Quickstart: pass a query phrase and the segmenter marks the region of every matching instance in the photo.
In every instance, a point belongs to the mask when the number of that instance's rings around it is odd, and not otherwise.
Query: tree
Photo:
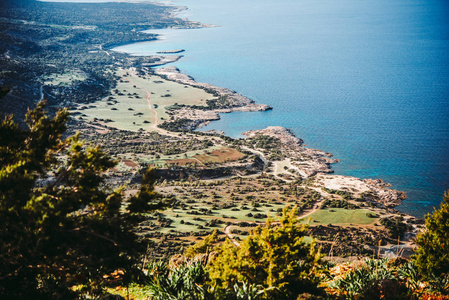
[[[416,239],[416,243],[418,247],[415,252],[414,260],[420,272],[428,277],[443,277],[444,275],[449,276],[449,194],[445,193],[441,207],[432,214],[433,215],[428,214],[425,219],[425,230],[418,235]]]
[[[209,267],[209,274],[213,285],[220,286],[224,289],[228,289],[238,282],[244,282],[256,285],[262,285],[266,290],[268,299],[296,299],[301,293],[319,293],[317,286],[319,282],[319,276],[322,270],[321,255],[314,242],[308,244],[305,239],[308,229],[306,225],[301,224],[297,218],[297,212],[296,208],[291,209],[285,208],[278,222],[268,219],[264,227],[259,226],[236,248],[228,239],[218,250],[218,255]]]
[[[201,241],[192,245],[185,250],[184,252],[184,256],[191,259],[195,258],[196,255],[201,254],[206,254],[210,253],[214,246],[212,245],[217,242],[218,238],[218,232],[219,231],[215,230],[211,234],[207,236]]]
[[[107,275],[120,269],[127,277],[135,271],[141,252],[145,247],[132,230],[140,220],[141,212],[161,208],[165,205],[154,191],[151,170],[147,173],[139,193],[124,206],[121,190],[109,190],[104,185],[106,171],[115,165],[114,161],[99,148],[85,146],[79,135],[62,139],[69,113],[65,110],[59,111],[54,118],[49,118],[44,111],[44,103],[40,102],[35,109],[26,114],[26,124],[23,128],[13,122],[12,116],[6,116],[0,125],[0,219],[2,223],[0,230],[0,299],[71,299],[83,292],[93,294],[99,293]],[[78,292],[74,292],[74,286],[78,286]]]
[[[405,233],[407,232],[408,228],[407,224],[404,222],[404,218],[401,216],[397,216],[393,218],[389,217],[380,219],[380,224],[384,225],[387,230],[388,234],[391,238],[398,239],[398,238],[402,239],[403,238]]]

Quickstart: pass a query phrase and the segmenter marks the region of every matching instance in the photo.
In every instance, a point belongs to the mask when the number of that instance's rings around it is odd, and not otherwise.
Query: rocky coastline
[[[302,178],[306,178],[315,177],[322,181],[323,186],[336,187],[355,190],[359,193],[372,193],[381,205],[388,208],[396,207],[407,197],[404,192],[396,190],[390,188],[390,184],[384,182],[380,179],[363,179],[347,176],[335,175],[331,165],[340,161],[338,159],[332,158],[333,154],[319,150],[305,147],[302,139],[296,137],[291,130],[280,126],[271,126],[265,129],[248,131],[242,134],[249,138],[258,135],[265,135],[277,138],[281,141],[283,151],[289,158],[290,165],[297,173]],[[155,74],[170,80],[183,84],[204,89],[212,92],[219,96],[227,97],[228,102],[226,107],[212,110],[201,110],[189,107],[185,107],[179,110],[177,115],[174,116],[174,120],[179,119],[187,119],[191,121],[185,129],[190,130],[194,130],[205,125],[214,120],[220,120],[220,113],[228,113],[236,111],[264,111],[274,109],[266,104],[258,104],[254,101],[230,89],[221,87],[214,86],[208,83],[204,83],[196,82],[191,76],[181,73],[177,67],[173,66],[164,66],[154,70]],[[175,14],[180,11],[187,9],[186,7],[179,7]],[[203,24],[202,27],[210,27],[212,26]]]
[[[332,190],[346,190],[354,192],[359,195],[364,194],[371,194],[377,203],[387,208],[392,208],[401,204],[401,201],[406,198],[405,192],[391,189],[389,184],[384,182],[380,179],[362,179],[354,177],[339,175],[334,175],[330,164],[338,163],[340,160],[332,158],[332,154],[319,150],[305,147],[302,139],[296,137],[291,130],[280,126],[271,126],[265,129],[248,131],[242,134],[249,138],[259,135],[266,135],[280,140],[281,144],[281,149],[288,158],[292,168],[295,169],[299,176],[304,179],[315,177],[315,182],[321,187]]]
[[[236,111],[265,111],[273,109],[269,106],[264,104],[258,104],[254,101],[230,89],[216,86],[206,83],[196,82],[191,76],[181,73],[179,69],[173,66],[168,66],[154,70],[155,74],[172,81],[182,84],[203,89],[219,97],[226,98],[226,104],[222,107],[210,110],[205,110],[189,107],[185,107],[179,110],[173,119],[175,121],[179,119],[187,119],[192,121],[188,129],[192,130],[205,125],[212,121],[220,119],[219,113],[228,113]]]
[[[384,182],[380,179],[363,179],[347,176],[335,175],[331,165],[340,161],[332,157],[333,155],[325,151],[309,148],[304,145],[304,141],[296,136],[290,129],[279,126],[272,126],[261,130],[253,130],[243,133],[248,139],[260,135],[269,136],[280,140],[280,149],[288,161],[290,167],[298,177],[305,179],[315,177],[317,182],[325,188],[334,189],[352,190],[358,194],[370,193],[377,203],[387,208],[397,207],[406,196],[404,192],[391,189],[389,184]],[[173,66],[167,66],[154,70],[155,74],[169,80],[182,84],[204,89],[221,97],[225,96],[229,101],[226,107],[212,110],[203,110],[190,107],[183,107],[173,116],[173,120],[186,119],[190,121],[184,128],[186,130],[194,130],[215,120],[220,120],[220,113],[228,113],[236,111],[266,111],[274,108],[264,104],[258,104],[254,101],[230,89],[219,87],[206,83],[200,83],[195,81],[191,76],[181,73],[179,69]]]
[[[319,150],[305,147],[302,139],[296,137],[290,129],[277,126],[271,126],[265,129],[248,131],[242,134],[249,138],[259,135],[270,136],[280,140],[281,144],[280,148],[289,167],[296,176],[303,179],[314,178],[316,182],[326,188],[350,189],[358,194],[371,193],[379,204],[387,208],[391,208],[400,205],[401,201],[406,198],[406,193],[392,189],[380,179],[363,179],[333,174],[332,164],[339,162],[339,159],[332,158],[332,154]],[[205,109],[189,106],[180,107],[167,122],[178,122],[180,131],[184,130],[189,131],[197,129],[213,121],[220,119],[220,114],[238,111],[266,111],[274,108],[265,104],[258,104],[254,101],[228,88],[218,87],[208,83],[196,82],[194,78],[181,72],[176,66],[165,66],[169,63],[178,61],[183,55],[169,55],[183,53],[184,49],[160,51],[157,55],[151,56],[157,58],[156,62],[144,66],[147,67],[160,67],[152,70],[154,74],[168,80],[184,85],[203,89],[217,97],[226,100],[224,104],[217,108]],[[172,12],[172,16],[188,8],[179,6]],[[212,27],[212,25],[194,23],[195,28]]]

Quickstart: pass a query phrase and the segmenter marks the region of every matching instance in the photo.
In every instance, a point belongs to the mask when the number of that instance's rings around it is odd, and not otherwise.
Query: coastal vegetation
[[[420,272],[431,278],[437,279],[448,275],[449,273],[449,256],[448,252],[449,242],[449,194],[445,193],[441,207],[438,209],[431,215],[426,216],[426,230],[419,234],[416,240],[416,243],[419,247],[415,254],[416,263]],[[446,285],[446,292],[449,287]]]
[[[4,67],[0,73],[0,112],[5,115],[0,126],[0,215],[4,225],[0,231],[0,298],[21,299],[90,298],[119,293],[130,299],[370,299],[410,299],[438,297],[448,300],[448,196],[440,209],[424,221],[393,209],[405,197],[402,192],[393,190],[380,180],[333,175],[330,165],[337,162],[329,153],[308,148],[289,129],[274,127],[245,133],[246,138],[235,139],[215,132],[193,131],[200,125],[219,118],[219,114],[239,110],[263,110],[270,109],[227,89],[200,83],[172,68],[153,70],[153,66],[176,60],[173,56],[138,57],[112,51],[112,47],[124,43],[152,40],[157,37],[140,31],[150,28],[198,27],[203,25],[174,17],[172,13],[180,9],[148,3],[51,3],[22,0],[1,3],[0,61]],[[44,103],[36,100],[48,99],[45,113]],[[34,107],[23,117],[27,107]]]
[[[6,299],[49,299],[53,298],[75,299],[78,293],[94,295],[101,293],[103,287],[113,276],[125,283],[135,276],[147,243],[139,239],[134,228],[142,221],[143,214],[167,206],[161,196],[154,191],[154,174],[148,171],[142,182],[139,192],[125,202],[121,189],[110,189],[103,186],[105,172],[116,164],[108,155],[98,148],[86,147],[77,135],[62,139],[68,115],[67,111],[59,111],[53,119],[46,117],[42,101],[34,110],[29,111],[26,117],[27,128],[22,128],[13,122],[11,117],[5,118],[0,125],[1,138],[0,149],[0,214],[3,226],[0,232],[1,273],[0,280],[0,296]]]
[[[157,194],[154,189],[157,172],[148,173],[124,190],[112,188],[127,177],[117,171],[104,173],[115,165],[109,156],[98,148],[84,146],[78,135],[68,137],[60,141],[68,116],[67,110],[60,112],[52,119],[46,116],[42,102],[25,117],[29,129],[22,129],[7,116],[2,123],[2,158],[1,185],[2,215],[6,226],[1,232],[3,244],[2,294],[14,298],[34,296],[44,299],[57,296],[66,298],[102,294],[111,286],[143,285],[139,290],[161,299],[175,293],[176,297],[202,297],[212,299],[238,299],[243,296],[264,299],[283,298],[287,299],[349,296],[364,299],[372,293],[382,296],[386,286],[394,287],[396,292],[411,298],[426,295],[446,295],[448,282],[444,257],[430,265],[417,256],[411,261],[370,261],[349,267],[342,277],[335,276],[328,262],[335,255],[343,258],[349,254],[379,257],[388,238],[388,228],[363,227],[365,220],[379,220],[380,208],[368,215],[366,209],[350,208],[331,208],[346,213],[360,211],[361,220],[350,218],[358,227],[348,227],[344,218],[327,225],[316,225],[325,221],[314,215],[323,211],[314,211],[327,195],[363,204],[360,198],[349,192],[322,194],[313,188],[313,180],[290,182],[266,174],[253,178],[236,177],[224,180],[204,181],[187,177],[161,181]],[[447,237],[439,235],[439,227],[447,224],[447,202],[432,216],[427,218],[428,232],[437,237],[429,243],[446,245]],[[416,276],[417,268],[430,267],[426,273]],[[364,247],[377,242],[379,246],[366,252]],[[224,225],[236,227],[231,230],[216,231]],[[434,251],[425,243],[421,253]],[[310,216],[309,225],[302,224],[308,211]],[[168,205],[172,206],[168,211],[154,211]],[[263,222],[271,213],[279,217]],[[429,241],[424,232],[418,239]],[[174,171],[189,168],[172,166]],[[289,210],[286,205],[298,207]],[[172,266],[165,265],[170,259]]]
[[[1,38],[0,46],[2,70],[0,74],[1,85],[11,87],[6,99],[0,103],[1,112],[14,113],[17,118],[25,114],[27,107],[32,107],[36,99],[46,98],[49,104],[56,106],[70,106],[76,103],[91,103],[109,95],[109,91],[116,86],[118,79],[114,72],[120,66],[132,66],[140,68],[146,64],[151,65],[160,61],[161,57],[133,57],[108,50],[115,46],[128,43],[154,40],[157,36],[141,32],[145,29],[173,27],[198,27],[199,24],[169,16],[176,8],[148,3],[57,3],[28,0],[15,1],[7,0],[0,3],[0,18]],[[80,74],[83,76],[67,76],[67,74]],[[61,76],[66,77],[61,83]]]

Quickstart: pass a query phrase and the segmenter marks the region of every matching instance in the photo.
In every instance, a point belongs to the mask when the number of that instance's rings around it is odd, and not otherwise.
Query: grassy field
[[[242,221],[253,222],[265,222],[267,217],[259,218],[254,218],[254,215],[259,214],[269,215],[270,216],[276,218],[276,211],[283,208],[285,204],[276,204],[262,205],[255,210],[251,205],[245,205],[247,208],[238,207],[238,209],[234,208],[217,208],[213,209],[211,205],[207,205],[199,201],[188,205],[188,209],[183,209],[177,208],[161,212],[162,216],[163,215],[173,221],[169,227],[162,228],[157,231],[167,233],[171,230],[182,232],[196,232],[202,230],[211,230],[215,228],[224,228],[229,223],[233,223]],[[223,223],[214,227],[208,226],[207,223],[214,219],[220,219]],[[200,212],[203,210],[211,210],[211,212],[205,215]],[[199,214],[192,214],[195,210]],[[247,216],[250,212],[253,216]]]
[[[82,117],[86,120],[91,121],[97,121],[108,125],[108,126],[126,130],[137,131],[141,128],[147,130],[151,128],[152,120],[154,123],[154,113],[149,110],[148,102],[145,98],[146,94],[143,90],[133,87],[133,85],[127,82],[119,82],[114,90],[111,97],[106,98],[91,105],[85,106],[76,111],[83,113]]]
[[[144,76],[140,77],[130,72],[121,71],[122,76],[117,85],[111,92],[112,96],[103,99],[91,105],[81,107],[73,112],[81,113],[83,120],[99,122],[115,128],[126,130],[135,131],[141,130],[152,131],[156,130],[154,125],[157,117],[158,125],[170,117],[166,114],[166,107],[176,104],[174,103],[188,105],[205,105],[207,99],[214,99],[213,95],[208,93],[201,89],[166,80],[158,76]]]
[[[130,72],[130,75],[124,75],[123,80],[128,80],[134,87],[134,85],[150,93],[151,102],[154,109],[157,111],[159,118],[167,119],[169,117],[165,112],[165,108],[174,104],[197,105],[201,106],[206,104],[206,100],[215,98],[214,96],[201,89],[166,80],[158,76],[148,76],[144,78],[133,75]],[[156,104],[158,108],[154,108]]]
[[[61,74],[55,74],[57,73],[47,76],[43,77],[42,80],[43,80],[45,85],[49,85],[58,86],[58,85],[69,86],[71,85],[73,81],[83,81],[88,78],[87,77],[83,71],[79,70],[69,70],[71,71]]]
[[[313,225],[321,224],[324,225],[328,224],[337,225],[344,225],[348,224],[365,225],[373,224],[378,218],[373,218],[367,216],[371,211],[364,209],[352,209],[334,208],[325,209],[319,210],[312,214],[309,218],[305,218],[305,223],[310,219],[310,224]]]

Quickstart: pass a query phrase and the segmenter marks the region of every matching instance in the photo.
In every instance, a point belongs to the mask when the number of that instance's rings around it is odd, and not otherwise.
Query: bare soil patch
[[[131,160],[125,159],[121,161],[127,166],[132,168],[136,168],[140,166],[139,165],[133,161]]]
[[[210,163],[222,163],[226,162],[235,161],[244,158],[244,154],[234,149],[226,147],[216,150],[212,151],[208,154],[209,153],[195,155],[195,158],[205,164]]]

